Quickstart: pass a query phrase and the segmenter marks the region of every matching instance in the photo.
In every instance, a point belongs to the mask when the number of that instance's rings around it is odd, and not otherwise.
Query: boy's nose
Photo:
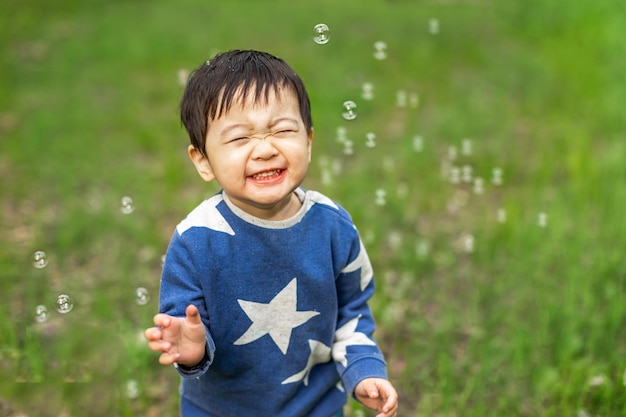
[[[277,150],[274,146],[271,139],[270,135],[266,136],[257,140],[251,156],[254,159],[269,159],[274,156],[278,154]]]

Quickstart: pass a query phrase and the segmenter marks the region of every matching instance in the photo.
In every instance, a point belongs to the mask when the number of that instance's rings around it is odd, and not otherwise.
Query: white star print
[[[222,194],[216,194],[202,203],[197,207],[182,221],[177,226],[177,232],[182,235],[187,230],[193,227],[205,227],[217,231],[226,233],[230,235],[235,235],[235,233],[231,227],[218,210],[216,206],[223,200]]]
[[[360,332],[356,332],[356,328],[361,315],[359,315],[345,324],[335,332],[335,337],[332,349],[332,355],[334,360],[341,363],[345,368],[347,365],[347,346],[354,345],[376,345],[366,334]]]
[[[303,370],[284,380],[282,384],[286,384],[296,382],[303,380],[304,384],[308,386],[309,376],[311,370],[315,365],[328,362],[331,358],[331,348],[316,340],[308,340],[311,352],[307,364]]]
[[[313,204],[323,204],[331,207],[337,210],[338,210],[338,208],[336,204],[329,198],[318,192],[309,190],[308,192],[310,196],[310,197],[309,201]]]
[[[303,324],[320,313],[315,311],[297,311],[297,279],[295,278],[267,304],[243,300],[238,300],[239,304],[252,322],[250,326],[242,336],[233,343],[236,345],[243,345],[255,341],[268,333],[284,355],[286,355],[288,349],[291,335],[293,329]]]
[[[365,248],[362,241],[360,241],[360,251],[358,256],[352,262],[342,269],[341,273],[347,273],[355,271],[361,267],[361,282],[360,284],[362,292],[364,290],[373,278],[373,269],[371,265],[370,261]]]

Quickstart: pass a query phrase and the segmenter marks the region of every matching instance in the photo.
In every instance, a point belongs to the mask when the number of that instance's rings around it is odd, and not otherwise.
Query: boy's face
[[[201,177],[206,181],[216,180],[233,203],[243,210],[259,218],[278,220],[285,219],[295,214],[300,209],[300,203],[293,192],[304,180],[310,160],[313,131],[307,131],[301,118],[298,101],[294,92],[288,89],[280,89],[276,95],[274,91],[269,92],[267,103],[262,99],[255,103],[252,94],[233,102],[232,106],[217,119],[209,120],[205,149],[206,157],[191,145],[188,152]]]

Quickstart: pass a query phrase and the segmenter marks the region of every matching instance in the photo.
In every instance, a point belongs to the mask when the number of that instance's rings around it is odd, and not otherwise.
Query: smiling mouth
[[[274,169],[276,170],[267,171],[255,174],[251,176],[252,179],[259,180],[265,180],[270,179],[274,177],[280,176],[284,171],[283,169]]]

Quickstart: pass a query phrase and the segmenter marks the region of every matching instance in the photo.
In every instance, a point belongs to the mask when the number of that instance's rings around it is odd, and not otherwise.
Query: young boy
[[[201,65],[189,79],[181,104],[181,119],[192,141],[187,151],[202,180],[217,181],[222,190],[199,205],[176,228],[167,251],[161,283],[160,313],[154,316],[155,327],[145,330],[150,350],[162,352],[158,362],[176,367],[181,377],[181,415],[185,417],[216,416],[321,417],[340,416],[348,394],[384,417],[397,415],[397,392],[387,380],[384,358],[372,337],[375,325],[367,302],[374,290],[373,273],[369,259],[348,213],[324,195],[300,188],[310,162],[313,133],[309,99],[301,79],[282,59],[257,51],[228,51]]]

